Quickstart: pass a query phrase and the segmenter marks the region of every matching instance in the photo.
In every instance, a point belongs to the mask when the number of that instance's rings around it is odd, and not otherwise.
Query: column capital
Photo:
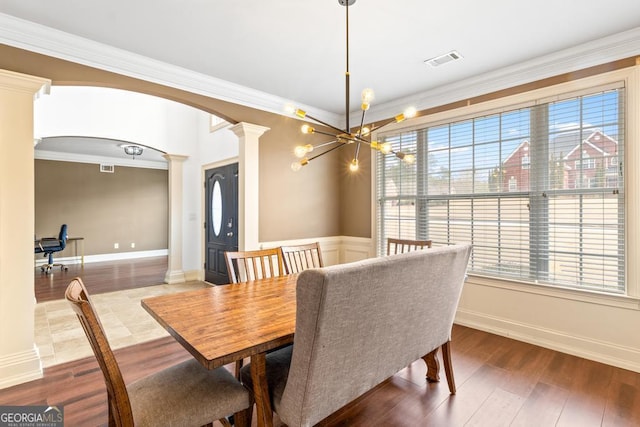
[[[166,153],[162,155],[167,161],[174,162],[180,162],[184,161],[189,158],[189,156],[173,154]]]
[[[252,136],[258,138],[267,131],[271,129],[270,128],[254,124],[243,122],[241,122],[234,125],[229,128],[237,137],[242,138],[248,136]]]
[[[47,94],[50,92],[51,80],[10,71],[4,70],[0,70],[0,88],[5,89],[33,94],[36,99],[42,94]]]

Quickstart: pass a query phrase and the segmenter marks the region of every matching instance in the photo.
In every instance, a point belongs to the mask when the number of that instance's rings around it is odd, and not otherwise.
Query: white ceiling
[[[78,59],[88,44],[132,54],[130,63],[152,60],[151,64],[176,66],[203,77],[203,88],[218,81],[250,101],[271,97],[300,104],[305,108],[316,108],[329,115],[343,115],[345,108],[345,8],[335,0],[267,0],[223,1],[114,0],[99,2],[72,0],[1,0],[0,5],[0,42],[56,56]],[[401,110],[419,98],[434,102],[434,93],[450,93],[470,82],[476,90],[486,90],[473,79],[486,75],[509,69],[524,63],[537,65],[536,59],[542,58],[536,78],[555,72],[548,64],[561,59],[565,70],[577,69],[585,64],[572,62],[571,49],[582,45],[581,51],[598,59],[615,60],[622,54],[613,51],[618,40],[626,40],[627,47],[621,50],[627,57],[640,53],[640,0],[585,1],[581,0],[543,0],[527,2],[508,0],[430,2],[423,0],[358,0],[350,9],[350,43],[351,111],[359,109],[360,91],[367,86],[377,93],[370,116],[376,115],[376,105],[383,104]],[[452,50],[459,52],[464,58],[433,69],[423,62]],[[108,70],[115,62],[99,52],[92,61]],[[28,36],[20,35],[25,24],[35,27]],[[127,61],[121,61],[111,69],[127,68]],[[619,36],[633,32],[632,38]],[[37,44],[48,44],[46,50]],[[20,31],[13,28],[17,21]]]
[[[345,33],[344,16],[345,8],[335,0],[264,0],[224,1],[113,0],[100,2],[71,0],[1,0],[0,12],[131,52],[327,111],[344,114]],[[640,23],[640,0],[585,1],[581,0],[543,0],[535,1],[491,0],[487,1],[359,0],[350,9],[350,63],[353,109],[357,109],[361,88],[370,87],[376,91],[376,103],[383,103],[465,79],[638,27]],[[465,58],[434,69],[422,61],[456,49]]]

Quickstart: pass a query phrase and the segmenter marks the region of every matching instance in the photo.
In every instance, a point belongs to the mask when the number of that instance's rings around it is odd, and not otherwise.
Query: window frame
[[[625,210],[625,242],[626,246],[625,279],[625,294],[619,295],[584,289],[569,288],[553,285],[547,285],[503,278],[492,278],[470,274],[467,281],[480,285],[510,289],[516,291],[547,295],[620,307],[640,309],[640,266],[628,260],[638,259],[640,255],[640,242],[630,236],[637,236],[640,229],[640,150],[640,122],[634,118],[640,117],[640,65],[635,66],[567,82],[543,87],[529,91],[468,105],[458,108],[447,109],[419,117],[412,121],[389,125],[380,132],[374,132],[373,136],[374,140],[380,140],[385,134],[404,132],[472,118],[481,115],[488,115],[549,102],[569,95],[578,96],[602,89],[624,86],[626,90],[624,127],[625,153],[623,168],[624,172]],[[371,230],[373,251],[377,253],[379,245],[378,239],[377,178],[377,161],[372,157],[371,178],[372,193],[371,204]]]

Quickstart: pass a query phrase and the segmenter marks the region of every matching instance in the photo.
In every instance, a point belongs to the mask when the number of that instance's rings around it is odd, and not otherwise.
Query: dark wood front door
[[[229,283],[224,255],[224,251],[238,251],[238,163],[205,171],[205,178],[206,198],[205,221],[206,243],[205,266],[205,281],[216,284],[225,284]]]

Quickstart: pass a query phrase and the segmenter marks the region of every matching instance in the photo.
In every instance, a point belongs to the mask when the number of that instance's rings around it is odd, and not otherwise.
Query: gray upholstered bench
[[[450,334],[464,280],[471,251],[470,244],[446,247],[389,256],[300,272],[297,283],[297,305],[295,339],[293,345],[267,355],[266,367],[272,408],[289,427],[313,425],[320,421],[418,359],[432,352],[442,346],[450,391],[455,393],[449,354]],[[244,366],[242,373],[243,382],[251,387],[250,366]]]

